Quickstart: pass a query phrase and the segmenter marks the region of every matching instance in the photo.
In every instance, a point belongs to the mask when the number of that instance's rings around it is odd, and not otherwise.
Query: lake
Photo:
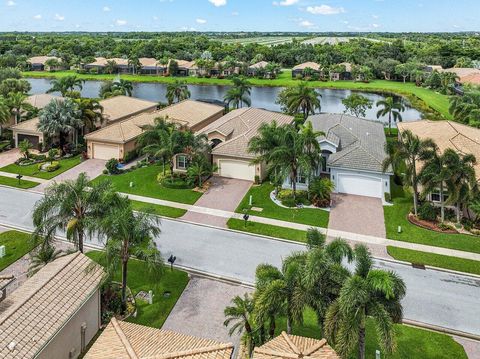
[[[279,87],[252,87],[251,94],[251,106],[274,111],[280,111],[280,106],[275,103],[278,95],[283,88]],[[353,92],[349,90],[327,89],[317,89],[321,96],[321,111],[328,113],[343,113],[345,108],[341,101]],[[157,102],[166,102],[166,84],[158,83],[133,83],[133,96],[147,100]],[[211,99],[223,101],[223,98],[230,86],[205,85],[188,85],[192,99]],[[39,79],[27,78],[32,87],[31,92],[33,94],[45,93],[50,87],[50,79]],[[83,97],[98,97],[100,87],[103,82],[97,81],[86,81],[81,92]],[[373,101],[374,106],[366,114],[366,119],[377,120],[376,115],[378,109],[375,105],[376,102],[386,97],[379,94],[364,92],[357,92]],[[403,121],[413,121],[421,119],[421,115],[419,111],[405,104],[406,109],[402,114]],[[403,101],[401,97],[395,97],[397,101]],[[380,118],[379,120],[385,122],[388,118]]]

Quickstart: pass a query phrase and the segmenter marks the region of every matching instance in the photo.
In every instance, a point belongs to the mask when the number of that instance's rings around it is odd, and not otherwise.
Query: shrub
[[[171,177],[164,177],[161,181],[161,183],[164,187],[174,189],[190,189],[194,187],[194,185],[188,181],[188,179],[184,176],[175,176]]]
[[[279,191],[277,197],[279,200],[283,200],[285,199],[292,198],[293,196],[293,191],[288,189],[283,189]]]
[[[50,159],[53,159],[59,155],[59,153],[58,149],[54,148],[51,148],[48,152],[48,156],[46,156]]]
[[[137,150],[133,150],[126,153],[124,158],[124,162],[127,163],[137,158],[138,156],[138,152]]]
[[[424,202],[418,209],[418,216],[420,219],[433,222],[436,221],[438,210],[429,202]]]
[[[282,205],[286,206],[287,207],[296,207],[296,201],[292,198],[287,198],[281,201]]]
[[[120,170],[118,168],[119,161],[117,159],[113,158],[109,160],[108,160],[105,167],[107,167],[106,168],[110,174],[119,174],[120,172]]]
[[[60,167],[60,163],[57,161],[52,161],[52,162],[44,167],[44,170],[48,172],[53,172],[59,169]]]
[[[306,241],[308,249],[311,249],[320,248],[324,246],[326,241],[326,236],[319,231],[318,229],[314,228],[310,228],[307,232],[306,237]]]
[[[44,161],[46,160],[46,156],[44,155],[30,154],[30,158],[36,161]]]
[[[259,184],[261,183],[260,178],[257,174],[256,176],[255,174],[254,183],[258,185]]]
[[[391,202],[391,194],[387,192],[384,193],[384,198],[386,202]]]
[[[456,214],[455,210],[454,210],[450,208],[445,208],[445,220],[450,221],[456,221]]]
[[[104,169],[102,172],[102,174],[106,175],[110,173],[109,172],[107,169]]]
[[[330,197],[332,192],[334,188],[334,183],[327,178],[317,178],[310,184],[309,189],[310,195],[312,199],[313,204],[318,207],[323,207],[327,206],[330,201]]]

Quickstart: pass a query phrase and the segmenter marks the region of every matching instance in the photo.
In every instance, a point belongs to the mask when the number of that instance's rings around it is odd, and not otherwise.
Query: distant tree
[[[9,123],[11,119],[12,115],[11,111],[7,102],[7,100],[2,97],[0,97],[0,138],[2,134],[2,126]]]
[[[480,127],[480,91],[470,91],[461,96],[454,95],[450,97],[450,104],[449,111],[453,116],[456,121],[476,127]]]
[[[454,66],[456,68],[473,68],[474,66],[474,64],[471,58],[467,57],[458,57]]]
[[[353,93],[346,98],[342,100],[342,104],[345,106],[345,113],[350,112],[353,116],[365,118],[367,110],[372,108],[373,102],[367,98],[361,95]]]
[[[117,63],[113,60],[107,60],[107,61],[104,68],[104,72],[107,74],[112,74],[116,72],[117,68]]]
[[[0,85],[0,96],[2,96],[6,97],[11,93],[15,93],[20,92],[18,93],[29,94],[27,93],[31,90],[31,86],[30,84],[27,80],[21,79],[15,79],[11,78],[13,79],[7,79],[1,82]]]
[[[182,101],[188,99],[191,95],[187,85],[186,86],[186,82],[178,80],[176,80],[172,83],[167,84],[167,93],[166,95],[168,103],[171,104]]]
[[[244,103],[247,107],[251,105],[250,93],[251,95],[251,85],[249,81],[245,77],[241,76],[237,76],[232,78],[233,86],[229,89],[224,97],[224,101],[229,105],[232,104],[236,109],[242,107]]]
[[[321,105],[320,98],[322,97],[315,88],[309,87],[307,82],[301,82],[298,86],[284,89],[278,96],[277,103],[281,105],[283,110],[287,113],[292,114],[301,113],[305,121],[310,114],[314,114],[321,109]]]
[[[69,92],[75,91],[75,89],[83,90],[83,85],[85,81],[79,78],[75,75],[70,75],[68,76],[62,77],[51,80],[51,88],[46,92],[49,93],[56,92],[60,92],[63,97],[67,96]]]
[[[178,72],[178,65],[177,61],[176,61],[172,59],[172,60],[169,61],[168,66],[168,74],[172,76],[176,76]]]
[[[459,78],[458,75],[452,72],[443,72],[439,74],[440,80],[440,92],[445,95],[454,93],[453,92],[454,86],[456,82],[457,82]]]
[[[139,69],[141,69],[141,65],[142,66],[138,56],[135,54],[131,54],[128,58],[128,64],[132,70],[132,74],[136,74]]]

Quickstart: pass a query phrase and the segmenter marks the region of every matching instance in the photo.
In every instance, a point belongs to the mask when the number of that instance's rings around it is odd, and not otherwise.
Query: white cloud
[[[374,28],[378,28],[381,26],[379,24],[373,23],[372,26]]]
[[[9,6],[15,6],[16,4],[16,2],[12,0],[10,0],[6,2],[6,5]]]
[[[377,15],[372,15],[373,20],[374,19],[378,19],[380,17]]]
[[[38,20],[42,19],[42,15],[40,14],[38,14],[32,17],[37,20]]]
[[[196,28],[192,27],[189,27],[185,26],[180,29],[183,31],[196,31]]]
[[[103,9],[104,12],[110,12],[111,10],[112,9],[108,6],[104,6]]]
[[[304,20],[299,23],[299,26],[304,27],[310,28],[316,26],[313,23],[307,20]]]
[[[207,23],[207,20],[201,18],[197,18],[196,21],[198,24],[203,24]]]
[[[227,0],[207,0],[215,6],[217,7],[224,6],[227,4]]]
[[[328,5],[324,5],[316,6],[308,6],[306,9],[309,13],[317,15],[333,15],[343,13],[345,13],[345,9],[342,7],[335,8]]]
[[[275,6],[291,6],[296,4],[300,1],[298,0],[285,0],[278,2],[279,1],[274,1],[273,4]]]
[[[54,15],[54,19],[58,21],[63,21],[65,20],[65,16],[61,15],[57,13],[57,14]]]
[[[122,19],[117,19],[115,22],[116,25],[119,26],[123,26],[127,24],[127,21]]]

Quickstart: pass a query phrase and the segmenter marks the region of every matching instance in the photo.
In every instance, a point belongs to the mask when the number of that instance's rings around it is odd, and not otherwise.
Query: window
[[[436,202],[441,202],[441,199],[440,192],[438,191],[434,192],[432,192],[430,196],[431,197],[431,201]],[[448,197],[449,197],[447,193],[443,193],[443,202],[447,201]]]
[[[178,155],[177,158],[177,168],[180,169],[186,169],[187,167],[187,156],[183,155]]]
[[[301,172],[303,171],[299,171],[297,175],[297,181],[295,181],[299,184],[306,184],[307,179],[305,175]]]

